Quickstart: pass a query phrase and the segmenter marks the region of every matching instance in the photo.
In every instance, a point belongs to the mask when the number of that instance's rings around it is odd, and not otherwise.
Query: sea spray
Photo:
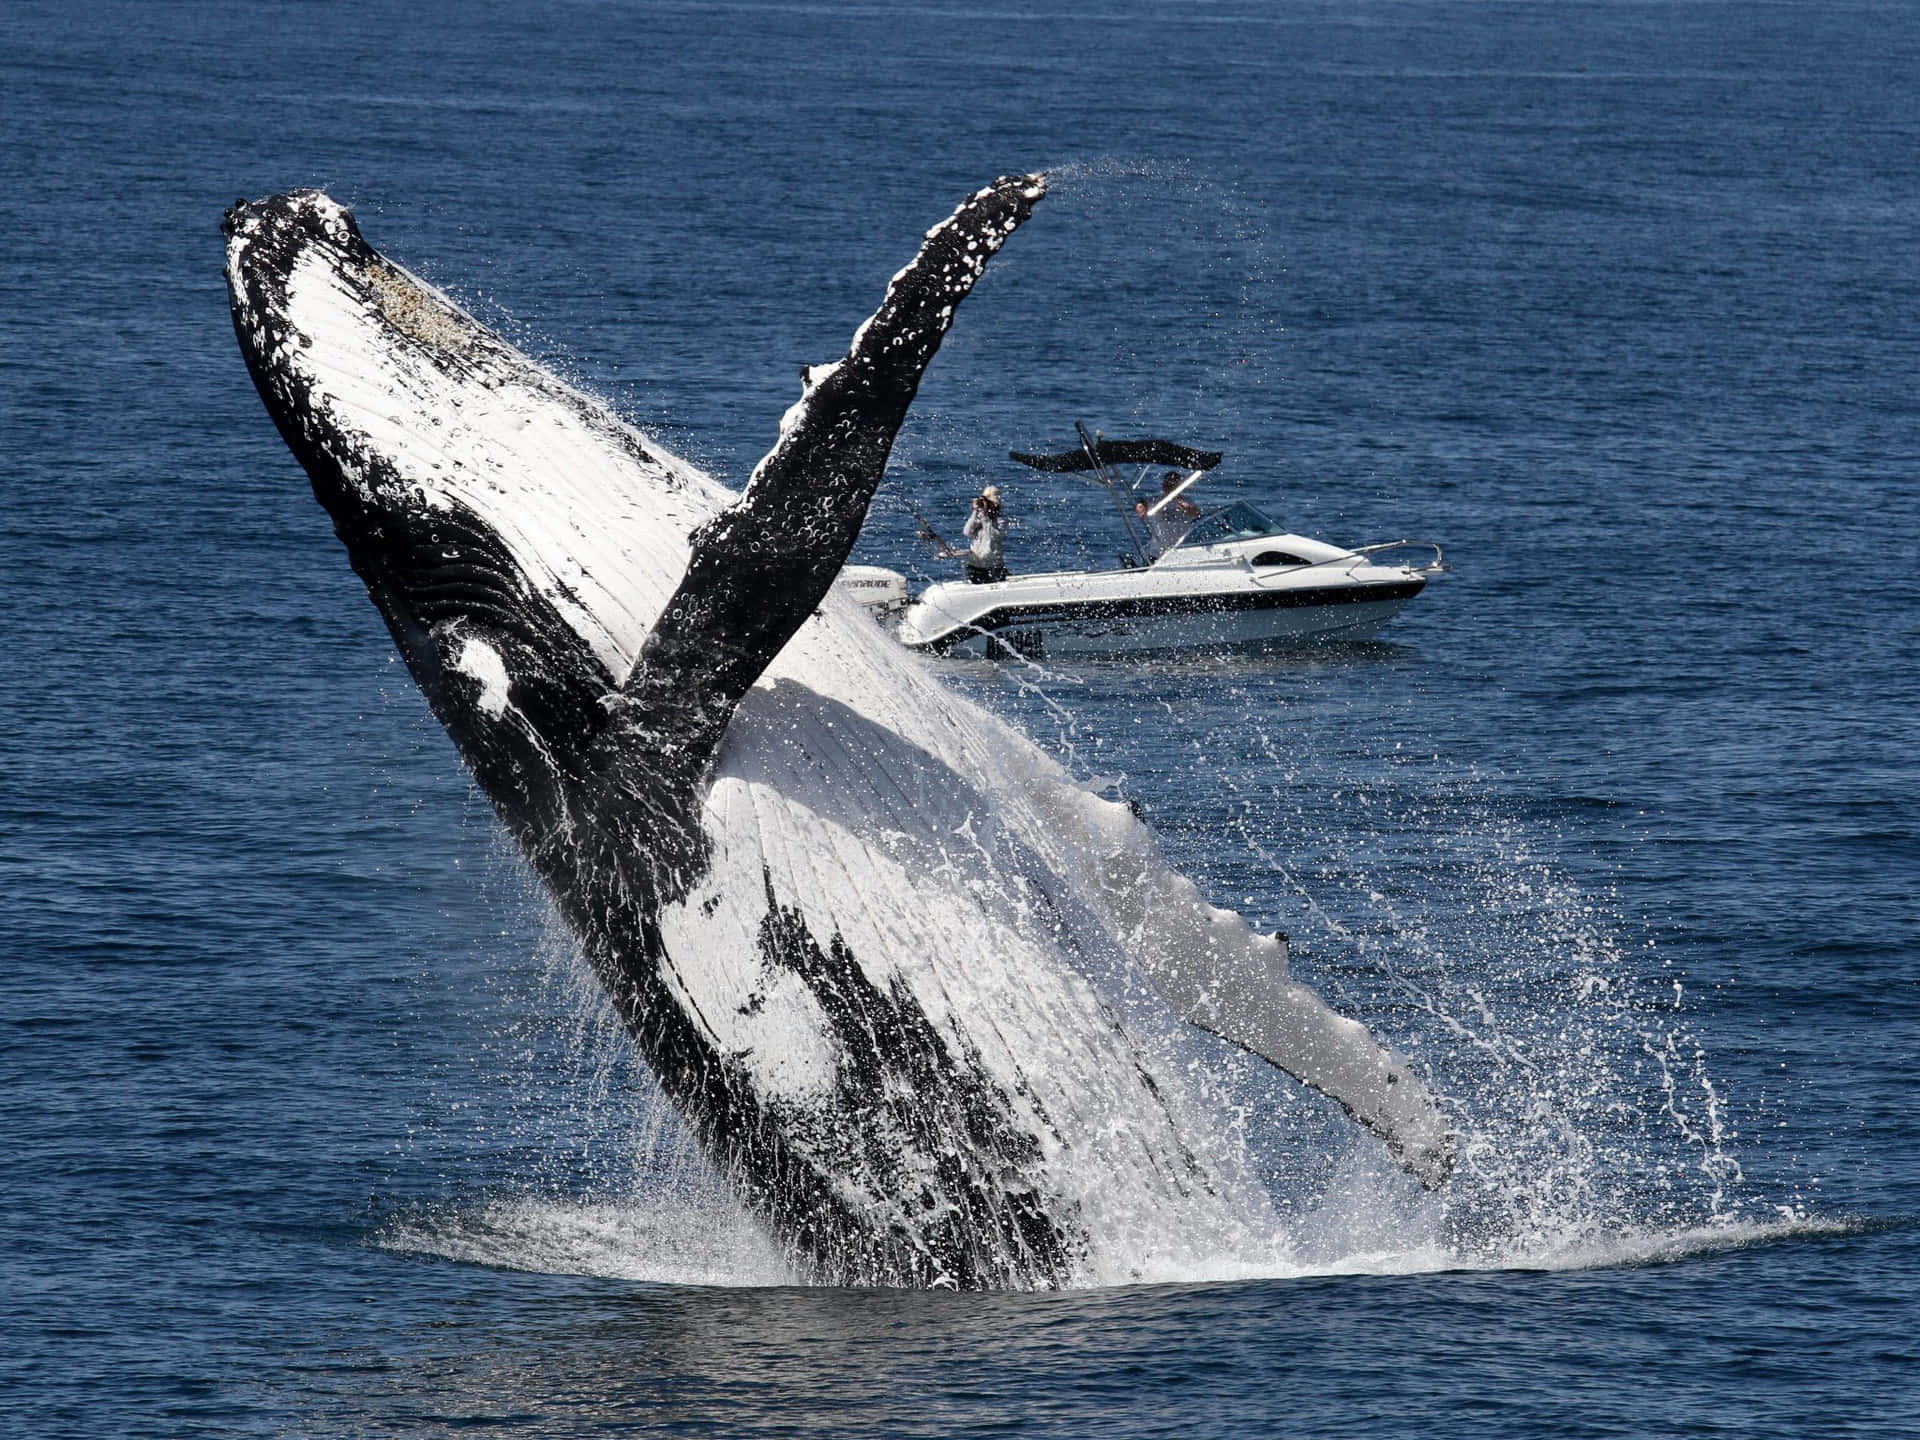
[[[1279,1093],[1287,1084],[1242,1062],[1221,1066],[1222,1077],[1274,1123],[1244,1130],[1284,1208],[1298,1216],[1303,1251],[1328,1264],[1380,1247],[1381,1239],[1461,1265],[1546,1263],[1697,1229],[1751,1222],[1756,1202],[1743,1185],[1726,1111],[1678,978],[1608,884],[1575,879],[1578,845],[1551,815],[1526,812],[1497,787],[1409,743],[1411,705],[1389,699],[1373,716],[1344,715],[1337,730],[1315,713],[1316,658],[1166,659],[1154,670],[1147,740],[1110,703],[1115,690],[1150,677],[1088,666],[1075,698],[1124,741],[1121,750],[1078,727],[1071,744],[1124,769],[1174,855],[1222,900],[1290,930],[1296,971],[1425,1067],[1461,1136],[1460,1166],[1443,1193],[1422,1197],[1330,1121]],[[986,687],[1023,703],[1033,677]],[[1391,650],[1332,662],[1393,667]]]
[[[1581,858],[1565,826],[1396,734],[1394,709],[1332,735],[1310,723],[1318,658],[1201,657],[1134,667],[948,666],[949,679],[1019,720],[1090,780],[1146,809],[1168,846],[1216,897],[1291,931],[1295,968],[1428,1070],[1462,1138],[1459,1167],[1443,1192],[1425,1195],[1327,1102],[1240,1050],[1155,1015],[1152,992],[1117,973],[1096,976],[1156,1064],[1184,1079],[1182,1123],[1223,1185],[1242,1187],[1233,1226],[1124,1258],[1085,1275],[1090,1284],[1318,1273],[1614,1264],[1722,1244],[1806,1217],[1760,1215],[1743,1187],[1724,1108],[1677,977],[1608,884],[1574,878]],[[388,1243],[488,1263],[660,1279],[697,1275],[752,1284],[792,1275],[693,1147],[580,960],[574,942],[502,839],[495,846],[491,903],[517,918],[487,972],[498,1021],[485,1084],[503,1093],[510,1172],[491,1165],[477,1190],[392,1229]],[[1334,662],[1391,666],[1390,654]]]
[[[704,1159],[614,1014],[573,937],[508,841],[483,810],[476,812],[493,830],[480,898],[498,937],[472,967],[490,1023],[475,1027],[480,1043],[440,1101],[446,1112],[422,1126],[413,1148],[443,1173],[443,1194],[400,1205],[379,1222],[376,1242],[394,1251],[532,1272],[600,1276],[662,1284],[763,1285],[792,1283],[796,1276],[779,1246],[739,1204]]]

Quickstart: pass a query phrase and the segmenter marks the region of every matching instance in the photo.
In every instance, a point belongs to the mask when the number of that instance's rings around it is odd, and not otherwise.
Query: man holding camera
[[[999,487],[989,484],[974,501],[963,532],[969,543],[966,559],[966,575],[970,583],[989,583],[1007,580],[1008,572],[1004,557],[1004,537],[1009,524],[1001,509]]]

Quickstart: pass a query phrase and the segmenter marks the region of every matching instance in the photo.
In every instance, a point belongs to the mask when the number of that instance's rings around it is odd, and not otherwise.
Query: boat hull
[[[1275,647],[1363,641],[1375,635],[1426,582],[1416,577],[1374,583],[1244,593],[1065,600],[1028,600],[1014,596],[922,640],[913,635],[933,629],[924,613],[902,626],[902,640],[913,647],[940,654],[1038,658],[1217,648]]]

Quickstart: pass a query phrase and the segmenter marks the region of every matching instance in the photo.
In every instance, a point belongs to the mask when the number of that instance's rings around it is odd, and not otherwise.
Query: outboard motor
[[[842,568],[834,584],[836,590],[849,596],[869,611],[878,623],[891,627],[909,604],[908,581],[904,575],[882,567],[859,565],[847,565]]]

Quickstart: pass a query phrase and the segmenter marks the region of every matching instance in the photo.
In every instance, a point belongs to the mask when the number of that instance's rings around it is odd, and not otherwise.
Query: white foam
[[[609,1200],[582,1200],[543,1196],[480,1199],[427,1206],[386,1223],[373,1239],[383,1249],[503,1269],[685,1286],[764,1287],[805,1284],[767,1233],[715,1192],[695,1196],[682,1191]],[[1342,1244],[1295,1243],[1282,1236],[1238,1253],[1151,1256],[1084,1279],[1081,1288],[1281,1281],[1343,1276],[1411,1276],[1458,1272],[1564,1272],[1666,1264],[1763,1246],[1860,1233],[1868,1227],[1860,1220],[1787,1212],[1769,1219],[1718,1222],[1673,1228],[1642,1227],[1519,1248],[1497,1256],[1458,1251],[1428,1234],[1349,1235]]]
[[[718,1204],[696,1202],[683,1195],[596,1202],[530,1197],[486,1200],[430,1207],[390,1222],[376,1235],[376,1243],[389,1250],[511,1270],[691,1286],[767,1287],[797,1283],[777,1244],[739,1212]]]

